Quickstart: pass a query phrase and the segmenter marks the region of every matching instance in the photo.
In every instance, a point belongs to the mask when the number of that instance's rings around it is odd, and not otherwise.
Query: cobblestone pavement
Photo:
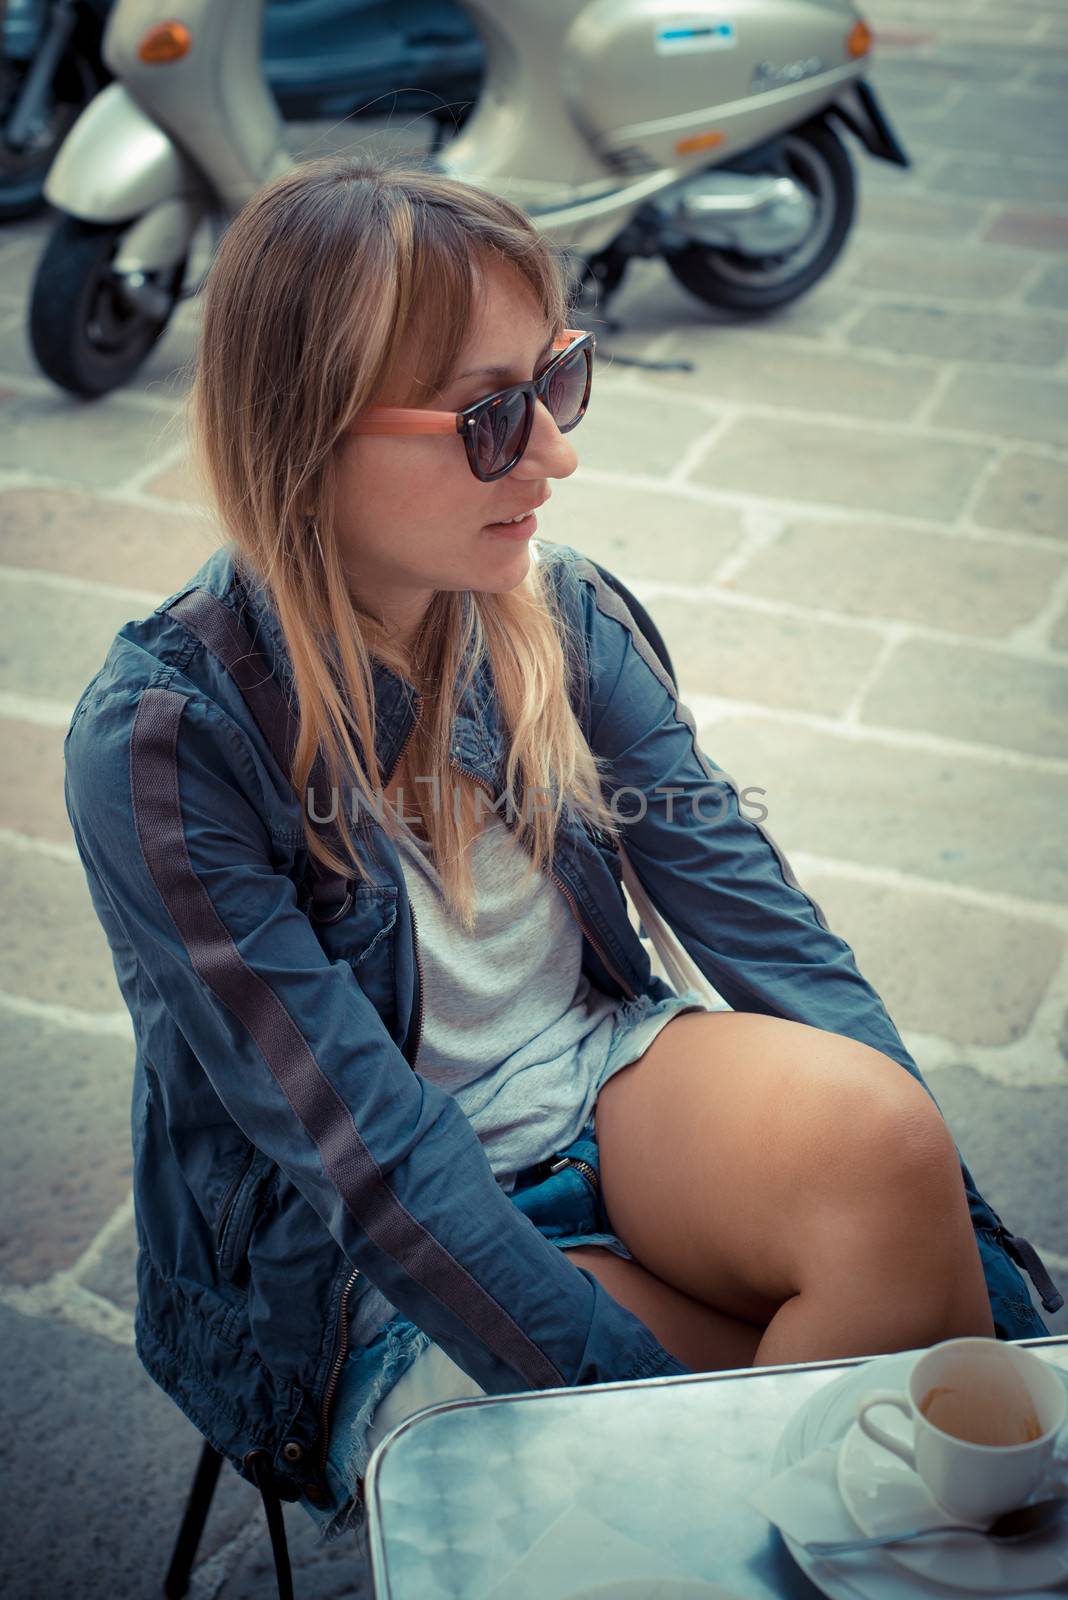
[[[1063,1155],[1068,1127],[1068,717],[1068,166],[1068,0],[877,0],[878,83],[915,165],[905,174],[855,154],[863,193],[860,226],[838,269],[790,313],[750,326],[720,324],[654,263],[635,267],[613,309],[624,329],[601,340],[607,351],[694,362],[692,373],[599,365],[595,401],[578,439],[583,465],[544,513],[543,531],[611,564],[650,606],[666,634],[707,752],[740,782],[765,788],[770,828],[888,1003],[987,1195],[1068,1280],[1068,1214]],[[2,1012],[6,1049],[0,1290],[8,1424],[3,1501],[15,1537],[0,1552],[0,1586],[12,1599],[75,1593],[87,1600],[156,1594],[200,1442],[188,1422],[140,1370],[132,1346],[133,1249],[128,1114],[131,1037],[62,808],[61,745],[71,706],[119,625],[177,587],[210,549],[214,535],[184,472],[179,410],[198,312],[188,307],[136,385],[91,407],[68,402],[36,373],[23,341],[24,294],[47,220],[0,231],[0,525],[3,531],[0,856],[6,894]],[[274,1592],[255,1490],[224,1473],[193,1593],[239,1600]],[[301,1599],[367,1592],[352,1549],[321,1547],[300,1507],[287,1508]]]

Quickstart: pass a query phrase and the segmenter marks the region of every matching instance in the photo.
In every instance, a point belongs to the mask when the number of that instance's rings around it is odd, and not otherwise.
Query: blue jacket
[[[291,675],[282,632],[267,597],[224,547],[147,619],[125,625],[77,705],[66,740],[66,807],[137,1037],[132,1113],[138,1252],[137,1351],[146,1370],[244,1477],[251,1452],[268,1451],[282,1497],[330,1505],[324,1470],[333,1400],[363,1275],[490,1394],[685,1373],[645,1326],[545,1238],[497,1184],[480,1142],[452,1096],[413,1071],[423,1013],[417,942],[397,851],[369,811],[361,814],[357,838],[373,882],[349,884],[310,870],[298,798],[287,777],[295,732]],[[578,551],[543,543],[538,550],[584,660],[574,707],[593,751],[615,763],[628,854],[646,889],[708,979],[734,1009],[793,1019],[866,1042],[921,1077],[878,997],[761,825],[746,816],[733,783],[698,750],[692,719],[622,601]],[[554,874],[583,931],[584,970],[609,995],[668,995],[625,911],[618,854],[607,839],[569,812],[560,830]],[[1015,1262],[1027,1265],[1053,1311],[1060,1298],[1030,1246],[1007,1231],[964,1174],[1000,1336],[1044,1334]],[[486,673],[477,674],[455,721],[453,760],[497,796],[503,794],[506,743]],[[375,665],[377,757],[391,774],[420,710],[413,686]]]

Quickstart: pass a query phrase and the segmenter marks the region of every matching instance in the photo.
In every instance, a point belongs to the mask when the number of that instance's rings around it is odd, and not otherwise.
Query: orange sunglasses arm
[[[376,407],[364,412],[348,431],[355,433],[368,433],[436,435],[458,433],[457,413],[400,408]]]

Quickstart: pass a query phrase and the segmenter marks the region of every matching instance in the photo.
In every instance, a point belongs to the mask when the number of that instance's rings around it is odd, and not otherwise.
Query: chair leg
[[[274,1559],[279,1600],[293,1600],[292,1576],[281,1504],[275,1483],[270,1459],[266,1452],[258,1451],[246,1458],[263,1500]]]
[[[190,1573],[209,1510],[222,1463],[222,1456],[205,1440],[200,1456],[191,1490],[164,1584],[165,1600],[179,1600],[188,1593]]]

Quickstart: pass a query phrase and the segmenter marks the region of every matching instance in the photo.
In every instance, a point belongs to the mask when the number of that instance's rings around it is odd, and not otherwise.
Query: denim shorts
[[[373,1449],[393,1426],[426,1406],[446,1400],[482,1395],[485,1391],[451,1361],[422,1330],[398,1312],[369,1344],[351,1350],[343,1369],[334,1404],[326,1472],[333,1506],[314,1506],[305,1498],[299,1502],[320,1527],[323,1538],[332,1541],[348,1529],[363,1530],[362,1482]],[[612,1229],[600,1192],[578,1166],[567,1166],[555,1174],[547,1173],[555,1155],[520,1173],[510,1198],[552,1243],[563,1249],[586,1245],[603,1247],[627,1260],[634,1258]],[[644,994],[620,1006],[608,1054],[595,1086],[596,1094],[617,1071],[639,1059],[668,1021],[685,1011],[711,1009],[700,996],[690,991],[658,1000]],[[593,1107],[578,1139],[559,1152],[600,1172]],[[393,1390],[406,1378],[399,1404]],[[410,1369],[424,1356],[416,1372]]]

